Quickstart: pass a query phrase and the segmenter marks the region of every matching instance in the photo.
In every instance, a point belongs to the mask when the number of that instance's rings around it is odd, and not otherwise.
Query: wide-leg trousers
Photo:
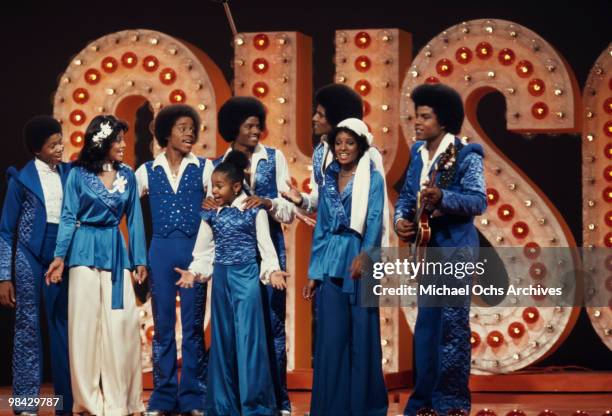
[[[258,265],[254,262],[249,264],[227,266],[216,264],[213,272],[211,314],[212,336],[208,367],[208,388],[206,402],[206,414],[210,416],[269,415],[276,415],[276,401],[269,359],[269,353],[264,318]]]
[[[70,367],[74,401],[73,412],[86,412],[99,416],[119,416],[144,411],[144,406],[141,398],[142,392],[141,347],[138,313],[130,274],[128,270],[124,270],[123,309],[111,309],[112,289],[111,272],[83,266],[76,266],[69,269],[69,281],[68,322]]]
[[[388,407],[388,398],[383,376],[379,313],[378,308],[367,308],[359,305],[350,294],[343,293],[341,285],[336,284],[334,279],[327,278],[317,289],[317,321],[311,406],[311,416],[327,415],[331,416],[386,415]]]

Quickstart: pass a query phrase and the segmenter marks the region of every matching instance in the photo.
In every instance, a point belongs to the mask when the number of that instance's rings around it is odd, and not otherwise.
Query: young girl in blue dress
[[[311,415],[387,415],[388,399],[383,377],[379,314],[378,308],[360,306],[362,285],[359,279],[363,265],[364,252],[380,247],[384,232],[383,219],[385,212],[385,185],[384,178],[370,157],[369,150],[372,139],[366,125],[361,120],[350,118],[339,123],[329,138],[329,145],[335,159],[326,170],[319,201],[317,221],[313,237],[312,252],[308,275],[311,280],[304,290],[304,298],[311,299],[315,289],[318,297],[316,338],[314,356],[313,386],[311,401]]]
[[[290,275],[282,271],[270,236],[267,212],[260,208],[243,209],[247,194],[243,191],[244,171],[248,165],[246,157],[238,151],[232,151],[214,170],[211,180],[213,197],[219,208],[204,211],[189,270],[175,269],[181,276],[176,285],[182,287],[192,287],[195,280],[206,281],[213,277],[211,321],[212,337],[209,355],[207,393],[205,409],[207,415],[276,415],[277,409],[269,361],[260,282],[278,289],[286,289],[285,278]],[[261,259],[261,268],[258,263],[258,255]]]

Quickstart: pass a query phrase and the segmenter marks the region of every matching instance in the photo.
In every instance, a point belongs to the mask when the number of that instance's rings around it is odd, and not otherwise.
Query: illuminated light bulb
[[[486,26],[485,29],[486,32],[490,34],[493,33],[494,29],[492,26]]]
[[[113,95],[115,94],[115,90],[112,88],[107,88],[105,91],[107,95]]]
[[[537,243],[533,242],[528,242],[530,243],[525,244],[523,252],[526,257],[530,259],[534,259],[538,257],[541,251],[540,247]]]
[[[270,40],[269,42],[269,38],[266,34],[260,33],[262,34],[257,34],[253,39],[253,46],[258,50],[264,50],[269,46]]]
[[[524,202],[526,207],[531,207],[532,205],[532,201],[530,200],[525,200]]]
[[[476,54],[479,58],[484,60],[488,59],[492,56],[493,52],[493,48],[490,43],[486,42],[480,42],[476,47]]]
[[[89,98],[89,94],[87,90],[83,88],[78,88],[73,91],[72,97],[75,102],[79,104],[83,104],[87,102]]]
[[[519,77],[526,78],[530,76],[533,72],[533,65],[530,61],[526,60],[523,60],[518,63],[516,67],[516,71]]]
[[[385,126],[385,127],[382,128],[382,132],[386,134],[389,132],[389,128]]]
[[[612,97],[610,97],[606,99],[603,105],[603,108],[606,113],[611,114],[612,114]]]
[[[121,58],[121,62],[124,66],[128,68],[132,68],[136,66],[138,62],[138,59],[136,54],[132,52],[127,52],[123,54]]]
[[[586,117],[590,119],[594,117],[594,113],[592,111],[588,111],[586,114]]]
[[[428,50],[428,51],[425,52],[425,56],[428,57],[432,57],[432,52]]]
[[[607,122],[606,122],[603,128],[604,133],[609,137],[612,137],[612,120]]]
[[[497,242],[500,243],[504,241],[504,240],[503,236],[497,236],[496,239]]]
[[[502,333],[496,330],[490,332],[487,336],[487,344],[493,348],[496,348],[501,346],[504,342],[504,338]]]
[[[143,60],[143,66],[146,72],[153,72],[157,69],[159,65],[159,61],[158,60],[155,56],[149,55],[150,56],[146,56]]]
[[[258,74],[262,74],[268,71],[269,67],[269,65],[268,61],[264,58],[258,58],[253,61],[252,67],[253,71],[257,73]]]
[[[535,78],[537,79],[532,79],[528,84],[528,89],[529,93],[533,96],[538,96],[542,95],[545,91],[545,84],[543,80],[539,79]]]
[[[237,46],[241,46],[244,45],[245,41],[243,37],[241,36],[237,36],[234,41]]]
[[[586,137],[589,142],[592,142],[595,138],[594,134],[590,133],[589,135],[588,133]]]
[[[519,353],[514,353],[513,355],[513,359],[516,361],[520,360],[520,358],[521,358]]]
[[[513,50],[508,48],[501,49],[498,55],[498,60],[502,65],[507,66],[513,64],[515,60],[515,54]]]
[[[286,119],[281,117],[282,118],[280,118],[276,121],[278,121],[278,124],[282,125],[286,124]]]
[[[371,63],[370,59],[366,56],[363,56],[363,55],[356,58],[354,64],[355,69],[360,72],[367,72],[371,67]]]
[[[565,113],[561,111],[557,111],[559,112],[555,112],[556,117],[560,119],[566,118],[565,117]]]
[[[529,231],[529,227],[528,226],[525,222],[521,221],[515,223],[512,227],[512,231],[513,235],[517,238],[524,238],[528,235]]]
[[[186,101],[186,96],[185,92],[179,89],[175,89],[177,90],[174,90],[170,93],[169,98],[170,102],[175,103],[181,103]]]
[[[555,96],[559,96],[563,95],[563,90],[561,89],[555,89],[554,92]]]
[[[594,207],[596,205],[596,201],[592,200],[589,200],[587,204],[588,204],[589,207]]]
[[[467,74],[464,76],[464,80],[467,82],[470,82],[472,79],[471,75]]]
[[[71,79],[68,77],[63,77],[61,81],[62,83],[67,84],[71,82]]]
[[[235,61],[235,65],[240,66],[244,66],[245,62],[244,60],[240,59],[236,59]]]
[[[83,61],[80,59],[76,59],[73,61],[74,65],[75,65],[79,66],[83,64]]]
[[[203,111],[207,109],[207,106],[205,104],[201,103],[199,104],[198,105],[198,109],[201,111]]]
[[[411,70],[410,73],[413,78],[415,78],[419,76],[419,72],[416,70]]]
[[[522,313],[522,317],[525,322],[529,324],[532,324],[538,321],[539,317],[539,312],[537,308],[533,307],[527,307]]]
[[[341,83],[346,83],[347,80],[345,76],[338,76],[337,79],[338,82]]]
[[[287,101],[288,100],[284,97],[281,97],[277,98],[277,101],[281,104],[285,104]]]
[[[472,53],[470,49],[466,47],[459,47],[455,53],[455,57],[458,62],[462,64],[466,64],[470,62],[472,59]]]
[[[532,106],[531,111],[533,117],[540,120],[545,118],[548,114],[549,113],[548,106],[543,102],[537,102]]]
[[[86,116],[84,112],[80,110],[74,110],[70,113],[69,118],[71,122],[71,123],[78,126],[83,124],[86,120]]]
[[[149,39],[149,42],[150,44],[155,46],[156,45],[159,43],[159,39],[155,37],[153,37]]]
[[[76,131],[71,134],[70,139],[71,144],[76,147],[80,147],[83,145],[84,141],[84,136],[83,132],[79,131]]]
[[[357,33],[354,38],[354,42],[357,47],[363,49],[367,48],[370,44],[371,42],[371,38],[370,36],[367,32],[363,31]]]
[[[487,219],[482,219],[481,221],[481,225],[486,226],[489,224],[489,220]]]
[[[369,94],[372,88],[371,89],[371,85],[366,79],[362,79],[356,82],[354,87],[357,92],[362,96],[365,96]]]
[[[85,79],[85,80],[88,84],[93,85],[97,84],[101,79],[101,75],[99,71],[95,69],[91,68],[86,71],[84,75]]]
[[[515,31],[510,31],[509,34],[512,38],[516,38],[518,35],[519,34]]]
[[[487,75],[490,78],[494,78],[495,76],[496,75],[494,71],[489,71],[488,70]]]
[[[512,95],[513,94],[515,93],[515,89],[513,88],[509,88],[508,87],[507,92]]]
[[[471,348],[473,349],[477,348],[480,344],[481,342],[481,338],[479,334],[477,332],[473,331],[471,333],[470,340]]]
[[[517,185],[514,183],[510,183],[508,186],[509,189],[513,191],[517,189]]]
[[[453,71],[453,65],[451,61],[448,59],[444,58],[440,60],[439,60],[436,65],[436,70],[438,74],[445,77],[451,75]]]
[[[266,83],[262,81],[257,81],[259,82],[254,83],[252,88],[252,92],[256,97],[261,98],[265,97],[268,93],[269,92],[269,88],[267,84]]]

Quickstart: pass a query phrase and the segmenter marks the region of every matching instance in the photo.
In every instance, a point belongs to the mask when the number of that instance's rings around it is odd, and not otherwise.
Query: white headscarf
[[[358,135],[366,138],[370,147],[359,160],[353,182],[350,228],[363,235],[363,233],[368,207],[368,200],[370,189],[370,162],[373,162],[376,170],[381,174],[383,181],[384,197],[383,218],[382,237],[381,246],[386,248],[389,244],[389,210],[387,196],[385,173],[381,154],[376,148],[372,146],[373,140],[373,136],[369,131],[367,126],[363,121],[356,118],[349,118],[340,122],[336,128],[346,128]]]

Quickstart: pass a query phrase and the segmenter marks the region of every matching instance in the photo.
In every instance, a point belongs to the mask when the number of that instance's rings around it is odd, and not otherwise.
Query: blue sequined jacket
[[[13,256],[13,250],[15,239],[22,249],[28,250],[35,257],[40,256],[44,238],[44,232],[47,220],[44,196],[38,172],[33,159],[19,171],[12,167],[8,169],[7,174],[9,180],[0,223],[0,281],[11,280],[11,268]],[[71,165],[63,163],[58,166],[62,184],[65,184]]]
[[[464,145],[459,138],[455,137],[455,146],[458,152],[456,158],[454,176],[448,185],[442,188],[442,198],[437,208],[443,215],[431,219],[432,236],[429,245],[440,247],[479,247],[479,239],[477,231],[473,223],[474,216],[482,214],[486,210],[487,204],[486,193],[483,170],[483,148],[478,144],[472,144]],[[413,221],[416,199],[420,185],[420,177],[423,163],[419,150],[426,142],[420,141],[411,146],[411,163],[407,172],[404,184],[395,207],[394,223],[403,218]],[[436,185],[440,186],[441,175],[437,175]]]

